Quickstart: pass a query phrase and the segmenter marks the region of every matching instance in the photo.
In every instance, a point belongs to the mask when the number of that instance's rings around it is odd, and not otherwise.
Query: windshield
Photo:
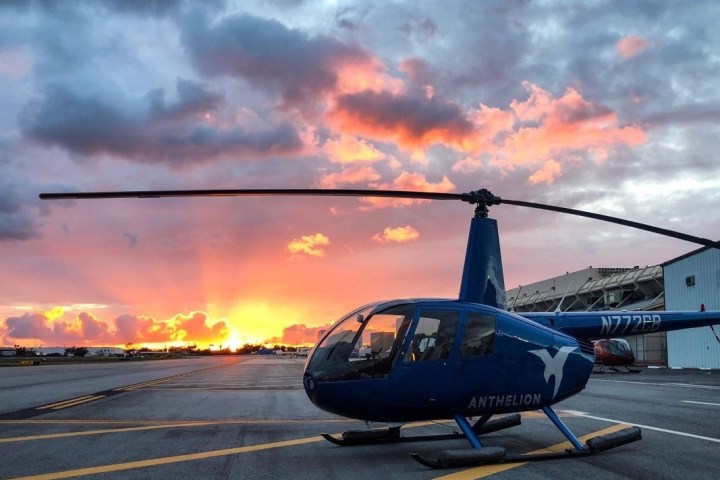
[[[401,347],[414,312],[414,304],[405,304],[391,307],[376,313],[371,313],[375,305],[369,306],[359,311],[354,312],[338,322],[322,341],[318,345],[314,354],[309,363],[309,368],[317,380],[345,380],[369,378],[381,378],[389,374],[394,360]]]
[[[626,341],[622,340],[611,340],[608,344],[609,349],[611,354],[618,355],[625,355],[632,354],[632,352],[629,345]]]

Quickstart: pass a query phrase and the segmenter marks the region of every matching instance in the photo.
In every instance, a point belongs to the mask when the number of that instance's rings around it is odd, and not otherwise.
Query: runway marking
[[[58,410],[71,407],[77,405],[101,399],[106,397],[106,395],[87,395],[89,396],[79,397],[64,401],[46,405],[34,408],[37,410],[51,409],[52,410]]]
[[[434,480],[473,480],[485,477],[525,465],[530,462],[523,462],[519,463],[488,465],[477,467],[443,476],[434,478]],[[560,443],[544,448],[529,452],[528,454],[552,453],[561,452],[573,446],[568,441]],[[624,424],[620,424],[585,435],[578,438],[583,442],[593,437],[601,435],[607,435],[628,427]]]
[[[130,391],[134,391],[143,387],[150,386],[208,371],[214,369],[237,365],[242,363],[242,361],[227,365],[217,365],[175,375],[143,382],[101,391],[95,392],[91,394],[36,407],[30,407],[15,411],[3,413],[0,413],[0,420],[18,420],[38,416],[47,413],[47,410],[56,410],[68,408]]]
[[[62,408],[62,406],[86,399],[93,398],[93,395],[85,395],[87,396],[79,397],[75,398],[42,406],[36,407],[37,410],[50,409],[58,407]]]
[[[669,382],[665,383],[659,382],[649,382],[633,381],[617,380],[613,380],[591,379],[592,381],[603,382],[625,383],[630,384],[648,385],[663,386],[684,387],[689,388],[696,388],[714,390],[720,390],[720,386],[708,385],[695,384],[681,383]]]
[[[23,437],[18,437],[0,438],[0,443],[7,443],[23,441],[29,441],[81,436],[138,431],[159,429],[168,428],[176,428],[212,425],[214,422],[207,422],[204,423],[169,424],[133,427],[85,431],[35,435]]]
[[[686,403],[696,404],[705,405],[716,406],[720,406],[720,403],[705,402],[697,401],[692,401],[684,400],[681,402]]]
[[[149,423],[151,425],[91,430],[45,434],[17,437],[0,438],[0,444],[25,441],[31,441],[83,436],[119,433],[170,428],[187,428],[217,425],[269,425],[308,424],[308,419],[279,419],[257,420],[249,420],[223,420],[193,421],[180,423],[176,422],[169,422],[160,423],[156,422],[104,421],[61,420],[55,421],[0,421],[0,424],[68,424],[72,425],[85,424],[126,424]],[[329,419],[327,420],[310,420],[314,423],[348,423],[344,419]]]
[[[583,412],[576,412],[579,416],[592,419],[614,423],[620,423],[627,425],[640,427],[643,429],[651,430],[697,439],[716,443],[720,443],[720,439],[718,438],[709,437],[673,430],[657,427],[630,422],[620,420],[612,419],[590,415]]]
[[[129,385],[112,389],[116,392],[131,391],[147,386],[158,384],[204,372],[211,370],[233,366],[243,363],[245,362],[235,362],[237,363],[217,365],[197,370],[186,372],[179,374]]]
[[[63,471],[16,478],[12,480],[50,480],[97,474],[155,466],[217,457],[304,444],[323,441],[323,437],[315,436],[285,441],[189,454],[116,464]],[[147,430],[204,426],[222,424],[274,424],[307,423],[308,419],[278,419],[256,420],[196,421],[181,423],[167,423],[144,426],[38,435],[0,439],[0,443],[61,438],[77,436],[129,432]],[[95,420],[8,420],[0,423],[65,424],[130,423],[134,422],[111,420],[107,421]],[[442,424],[439,422],[419,422],[411,424],[406,424],[403,428],[410,428]],[[346,423],[346,420],[338,419],[318,420],[314,418],[313,422]],[[523,412],[523,418],[538,418],[537,412]],[[562,412],[561,416],[575,415],[573,412]],[[567,448],[569,442],[558,444]],[[614,431],[611,427],[608,431]]]
[[[321,436],[309,437],[277,442],[210,451],[144,460],[70,470],[49,473],[16,478],[10,480],[54,480],[89,475],[95,475],[107,473],[183,462],[252,452],[325,441]]]

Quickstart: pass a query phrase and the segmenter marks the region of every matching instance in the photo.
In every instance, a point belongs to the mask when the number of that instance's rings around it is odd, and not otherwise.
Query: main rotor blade
[[[484,189],[463,194],[413,191],[356,189],[208,189],[204,190],[156,190],[134,191],[81,192],[69,193],[40,193],[40,200],[77,199],[143,198],[176,197],[225,196],[328,196],[371,197],[434,200],[461,200],[469,203],[483,206],[485,215],[487,212],[487,206],[504,204],[544,210],[584,217],[634,228],[710,247],[720,248],[720,242],[646,224],[591,212],[533,202],[505,199],[496,196]]]
[[[168,190],[87,192],[65,193],[41,193],[39,197],[44,200],[73,199],[142,198],[175,197],[226,196],[340,196],[363,197],[375,197],[438,200],[459,200],[463,198],[461,194],[411,191],[387,190],[339,189],[209,189],[207,190]]]
[[[720,248],[720,242],[675,231],[637,222],[591,212],[531,202],[515,200],[510,200],[503,198],[499,202],[505,204],[525,207],[545,210],[579,216],[608,222],[647,231],[666,236],[710,247]]]

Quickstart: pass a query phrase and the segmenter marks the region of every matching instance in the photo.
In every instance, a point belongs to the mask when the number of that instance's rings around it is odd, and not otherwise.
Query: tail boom
[[[547,312],[517,313],[526,318],[576,337],[592,339],[630,336],[656,332],[663,332],[708,326],[720,324],[720,311],[685,312],[643,311],[634,312],[620,311],[602,311],[598,312]]]

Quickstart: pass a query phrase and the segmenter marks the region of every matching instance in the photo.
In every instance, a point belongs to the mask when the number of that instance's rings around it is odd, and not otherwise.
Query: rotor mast
[[[485,188],[484,189],[461,194],[461,200],[476,206],[474,216],[471,220],[459,297],[460,301],[479,303],[502,309],[506,309],[506,299],[498,229],[497,221],[488,217],[489,207],[493,205],[499,205],[502,201]]]

